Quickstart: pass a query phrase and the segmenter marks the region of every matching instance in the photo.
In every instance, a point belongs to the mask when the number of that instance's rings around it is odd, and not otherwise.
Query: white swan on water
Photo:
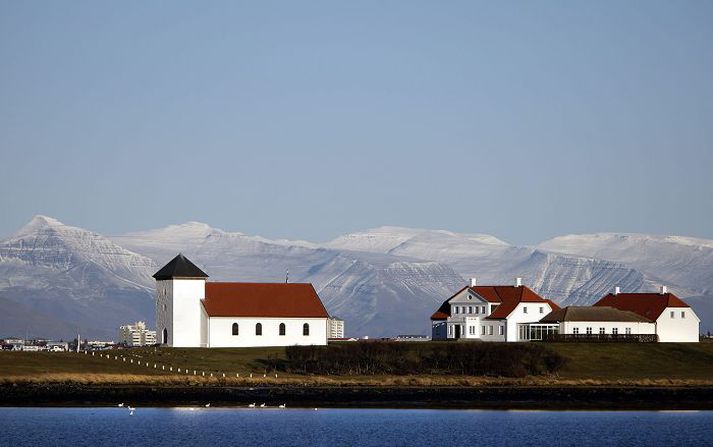
[[[124,407],[124,403],[119,403],[117,406],[121,408],[122,407]]]
[[[267,406],[265,405],[267,404],[263,403],[261,405],[260,403],[260,408],[264,408]]]
[[[212,405],[209,403],[208,403],[204,405],[206,406],[204,407],[208,408]]]
[[[252,403],[247,406],[250,408],[254,408],[256,407],[256,403]]]
[[[284,404],[280,404],[278,407],[282,409],[286,408],[286,404],[282,403]]]

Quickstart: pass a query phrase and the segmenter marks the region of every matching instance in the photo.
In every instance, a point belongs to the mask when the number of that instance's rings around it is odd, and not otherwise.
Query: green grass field
[[[266,372],[270,378],[269,360],[284,358],[285,348],[196,349],[142,348],[103,352],[103,357],[72,353],[46,353],[0,352],[0,380],[9,381],[26,379],[56,381],[92,376],[99,381],[110,381],[123,377],[142,376],[144,380],[160,381],[181,375],[188,369],[191,377],[194,370],[221,377],[224,372],[231,379],[239,372],[241,380],[251,373],[260,378]],[[544,382],[561,381],[572,383],[583,381],[602,383],[649,381],[674,381],[681,384],[690,381],[713,383],[713,343],[683,344],[650,344],[563,343],[546,345],[569,359],[556,378],[543,378]],[[374,378],[330,377],[331,381],[350,383],[379,384],[380,380]],[[319,377],[280,373],[280,380],[320,381]],[[445,377],[429,377],[429,384],[456,384]],[[383,383],[402,384],[415,384],[419,382],[395,376],[393,380]]]

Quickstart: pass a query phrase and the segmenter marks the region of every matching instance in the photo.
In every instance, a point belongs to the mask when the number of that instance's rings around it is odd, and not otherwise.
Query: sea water
[[[229,446],[456,446],[598,446],[613,445],[630,446],[713,445],[713,411],[688,412],[568,411],[564,412],[538,411],[351,409],[207,408],[137,408],[132,416],[127,408],[0,408],[0,446],[149,446],[153,447],[198,446],[222,447]]]

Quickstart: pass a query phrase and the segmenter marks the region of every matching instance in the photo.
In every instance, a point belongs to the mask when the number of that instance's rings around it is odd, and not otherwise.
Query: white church
[[[180,253],[153,276],[157,281],[156,317],[158,337],[162,344],[172,347],[263,347],[301,345],[326,345],[329,316],[312,284],[285,283],[207,282],[208,275]]]

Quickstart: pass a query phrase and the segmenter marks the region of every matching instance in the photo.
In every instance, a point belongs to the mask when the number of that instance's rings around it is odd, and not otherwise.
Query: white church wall
[[[171,297],[173,292],[172,281],[157,281],[156,286],[157,293],[156,300],[156,308],[157,342],[171,346],[173,341],[172,337],[173,331],[173,306]],[[167,340],[164,339],[164,330],[166,330]]]
[[[209,346],[213,348],[222,347],[258,347],[304,345],[327,345],[327,318],[246,318],[224,317],[210,317],[209,322]],[[232,335],[232,323],[239,323],[239,336]],[[279,324],[284,322],[286,330],[284,337],[279,335]],[[309,336],[303,336],[303,323],[309,324]],[[262,336],[256,335],[256,323],[262,324]]]
[[[173,290],[173,330],[169,332],[170,346],[177,347],[201,347],[201,336],[202,332],[201,323],[204,314],[201,301],[205,296],[205,280],[201,279],[171,279]]]

